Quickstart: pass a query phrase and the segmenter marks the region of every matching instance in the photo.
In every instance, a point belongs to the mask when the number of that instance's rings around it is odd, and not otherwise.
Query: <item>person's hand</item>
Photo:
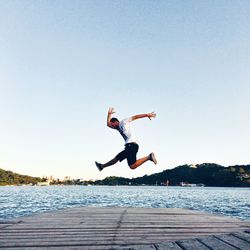
[[[114,108],[112,107],[110,107],[108,111],[109,114],[111,114],[115,113]]]
[[[155,118],[156,116],[157,115],[153,112],[152,112],[148,114],[147,115],[150,120],[152,119],[150,118]]]

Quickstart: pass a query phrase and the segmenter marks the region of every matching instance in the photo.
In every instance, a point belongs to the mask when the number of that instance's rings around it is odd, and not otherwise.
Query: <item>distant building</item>
[[[45,181],[47,182],[38,182],[37,185],[40,186],[49,186],[50,185],[50,181]]]
[[[40,186],[49,186],[52,181],[53,183],[53,177],[52,176],[46,177],[44,178],[48,180],[43,182],[38,182],[37,185]]]
[[[189,167],[192,168],[197,168],[196,164],[190,164]]]
[[[187,187],[204,187],[205,185],[201,183],[197,184],[194,184],[185,182],[181,182],[180,185],[180,186]]]
[[[161,183],[162,186],[169,186],[170,181],[169,180],[165,180],[167,181]]]

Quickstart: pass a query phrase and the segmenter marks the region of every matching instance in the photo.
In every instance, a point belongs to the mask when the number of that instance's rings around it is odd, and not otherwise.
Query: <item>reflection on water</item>
[[[141,186],[60,186],[34,187],[24,186],[22,187],[0,187],[0,219],[8,219],[16,217],[38,213],[45,211],[51,211],[66,208],[79,206],[114,207],[137,207],[170,208],[174,207],[179,208],[186,208],[231,216],[247,220],[250,220],[250,188],[225,188],[191,187],[173,187]]]

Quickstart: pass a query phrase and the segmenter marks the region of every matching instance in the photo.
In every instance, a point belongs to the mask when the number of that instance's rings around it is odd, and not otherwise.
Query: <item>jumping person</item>
[[[114,108],[109,108],[107,118],[107,126],[113,129],[114,129],[118,130],[122,137],[124,138],[125,142],[125,149],[108,162],[104,164],[103,164],[96,162],[95,163],[99,171],[101,171],[105,168],[115,164],[119,161],[121,162],[125,159],[127,159],[128,164],[131,169],[135,169],[144,163],[149,160],[157,164],[157,161],[155,157],[154,153],[152,153],[147,156],[140,159],[135,158],[139,148],[139,147],[131,132],[130,126],[130,122],[131,122],[137,119],[144,118],[149,118],[151,121],[151,118],[155,118],[156,114],[154,112],[146,114],[142,114],[136,115],[126,119],[124,119],[120,121],[116,118],[111,118],[112,114],[114,114]]]

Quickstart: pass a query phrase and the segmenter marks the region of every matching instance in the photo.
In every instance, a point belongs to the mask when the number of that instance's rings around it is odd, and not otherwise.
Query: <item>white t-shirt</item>
[[[128,143],[137,143],[137,142],[133,136],[132,137],[132,132],[130,126],[130,122],[132,121],[132,117],[124,119],[121,121],[120,121],[118,130],[124,139],[125,141],[125,146]]]

